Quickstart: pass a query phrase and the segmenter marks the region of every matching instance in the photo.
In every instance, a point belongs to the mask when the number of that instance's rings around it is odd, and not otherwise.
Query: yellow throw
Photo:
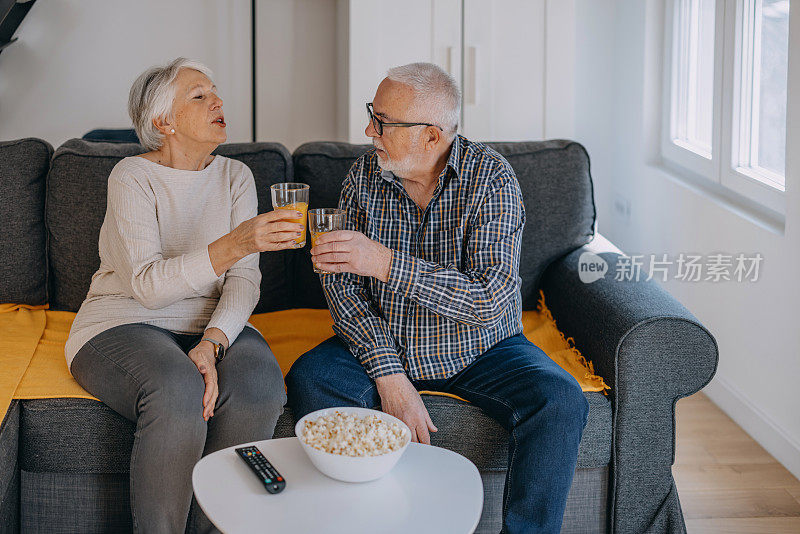
[[[64,353],[64,347],[75,313],[47,310],[47,306],[30,306],[11,304],[0,304],[0,329],[3,333],[0,344],[0,414],[5,415],[12,399],[59,398],[66,397],[95,399],[69,375]],[[250,316],[250,323],[264,335],[285,375],[299,356],[333,335],[331,315],[327,309],[295,309]],[[541,291],[537,311],[523,311],[522,323],[525,336],[544,351],[552,359],[576,378],[584,391],[606,392],[609,388],[601,377],[595,374],[593,366],[575,347],[572,338],[567,338],[558,329],[551,313],[544,303],[544,296]],[[454,395],[435,392],[425,393],[459,398]]]

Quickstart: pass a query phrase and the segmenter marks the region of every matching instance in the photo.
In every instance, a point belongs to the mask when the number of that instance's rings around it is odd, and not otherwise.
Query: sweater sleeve
[[[128,170],[115,169],[109,177],[106,222],[111,236],[107,253],[125,293],[136,300],[146,308],[153,310],[163,308],[183,299],[200,296],[204,288],[217,281],[218,277],[212,266],[207,246],[182,255],[166,259],[163,255],[156,211],[155,195],[135,179]]]
[[[239,260],[226,272],[224,284],[219,301],[206,328],[219,328],[226,336],[231,345],[241,332],[259,300],[261,275],[259,264],[260,254],[254,253]],[[257,216],[257,196],[255,182],[251,171],[246,165],[242,165],[242,173],[238,180],[232,184],[231,231],[243,222]]]

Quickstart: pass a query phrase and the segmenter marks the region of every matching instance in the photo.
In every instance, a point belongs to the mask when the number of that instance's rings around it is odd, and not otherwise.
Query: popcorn
[[[406,441],[406,430],[395,422],[389,423],[375,415],[368,415],[362,418],[354,413],[345,413],[336,411],[331,414],[319,417],[314,421],[305,421],[301,439],[308,445],[324,452],[354,457],[371,456],[376,456],[399,450],[403,447]]]

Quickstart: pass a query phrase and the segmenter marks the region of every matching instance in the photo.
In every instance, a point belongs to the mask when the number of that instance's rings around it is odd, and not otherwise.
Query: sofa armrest
[[[0,533],[19,533],[20,525],[19,509],[20,503],[20,468],[18,456],[19,444],[20,414],[20,403],[16,400],[12,400],[8,410],[2,417],[0,424]]]
[[[717,369],[718,349],[715,338],[685,307],[654,281],[646,281],[644,275],[637,281],[616,280],[617,262],[624,254],[599,233],[592,242],[562,257],[549,266],[543,277],[541,286],[548,306],[562,331],[573,339],[577,347],[611,387],[613,438],[612,456],[614,488],[610,513],[613,532],[680,531],[684,528],[670,467],[675,462],[675,404],[678,399],[696,393],[710,381]],[[581,282],[581,264],[585,265],[598,257],[608,265],[605,275],[592,282]]]

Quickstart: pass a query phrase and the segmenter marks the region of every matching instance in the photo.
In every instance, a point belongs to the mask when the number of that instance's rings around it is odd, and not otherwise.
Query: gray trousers
[[[191,473],[195,464],[204,455],[241,443],[271,438],[286,400],[282,373],[266,341],[256,330],[246,326],[217,366],[219,393],[213,417],[206,423],[202,416],[203,378],[187,354],[203,336],[177,334],[155,326],[136,323],[112,328],[94,337],[81,348],[72,362],[71,373],[85,389],[121,415],[137,424],[130,463],[130,500],[134,532],[157,533],[207,532],[214,529],[192,497]]]

